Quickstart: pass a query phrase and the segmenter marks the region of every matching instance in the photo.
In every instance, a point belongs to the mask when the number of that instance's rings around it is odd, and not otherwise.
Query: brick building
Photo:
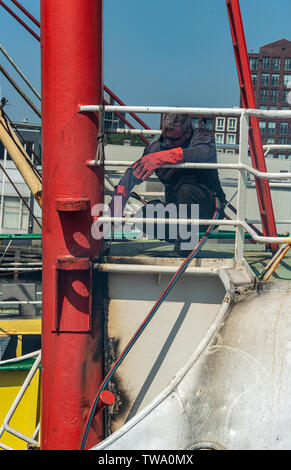
[[[262,109],[290,110],[291,106],[287,103],[287,96],[290,91],[291,81],[291,41],[282,39],[261,47],[258,53],[250,52],[249,57],[250,67],[254,90],[257,108]],[[211,118],[200,116],[193,116],[193,125],[201,127],[206,127],[214,132],[218,150],[225,153],[234,153],[238,151],[234,149],[223,149],[224,145],[234,144],[238,145],[239,141],[239,119],[235,116],[220,116],[215,118]],[[291,145],[291,119],[281,119],[277,118],[263,119],[259,119],[263,145],[273,144],[286,145]],[[291,158],[291,150],[280,150],[269,151],[268,157],[279,158]]]
[[[231,148],[232,147],[225,148],[225,146],[236,146],[239,144],[239,117],[235,115],[233,116],[219,116],[215,117],[203,116],[192,116],[192,122],[194,127],[205,128],[214,132],[217,146],[217,150],[224,153],[233,154],[237,151],[235,147]]]
[[[291,41],[282,38],[281,40],[268,44],[260,48],[259,53],[249,52],[250,67],[257,107],[260,109],[267,109],[290,110],[290,106],[287,101],[287,96],[290,91],[291,81]],[[259,119],[263,145],[272,144],[291,145],[291,119]],[[279,150],[272,153],[274,157],[281,158],[286,158],[291,157],[291,151],[285,151]]]

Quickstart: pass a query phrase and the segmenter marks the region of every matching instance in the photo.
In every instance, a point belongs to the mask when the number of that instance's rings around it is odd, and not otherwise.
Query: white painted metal
[[[290,387],[289,365],[284,376],[285,361],[283,356],[290,346],[290,322],[287,314],[280,325],[285,298],[284,294],[261,298],[262,292],[254,289],[254,283],[244,284],[243,231],[247,232],[258,242],[291,243],[291,237],[259,237],[246,222],[246,190],[250,183],[246,178],[245,171],[259,178],[290,179],[291,173],[259,173],[246,164],[248,151],[247,134],[248,115],[261,115],[257,110],[246,110],[242,117],[239,163],[217,165],[183,164],[183,168],[209,168],[232,169],[240,171],[239,183],[238,220],[231,221],[191,220],[194,223],[237,226],[236,255],[232,271],[217,265],[215,259],[212,268],[201,265],[191,266],[182,284],[187,282],[186,290],[191,302],[195,303],[195,283],[205,297],[205,308],[198,309],[199,318],[198,325],[209,307],[209,297],[215,290],[213,282],[218,275],[225,286],[225,295],[216,313],[209,322],[207,332],[200,331],[199,341],[195,345],[195,351],[185,359],[184,349],[189,353],[189,341],[183,332],[181,344],[175,344],[173,358],[180,357],[181,367],[176,363],[173,371],[167,361],[168,379],[165,385],[166,374],[144,400],[138,402],[139,408],[133,405],[139,397],[133,398],[136,391],[135,376],[129,376],[133,366],[139,381],[144,369],[144,355],[151,355],[157,338],[164,332],[167,322],[155,326],[142,340],[141,348],[117,374],[117,383],[136,414],[132,413],[120,417],[115,432],[93,450],[110,449],[195,449],[208,447],[225,449],[278,448],[291,448],[291,442],[288,431],[290,427],[285,405]],[[158,283],[160,293],[166,277],[177,270],[175,266],[144,266],[139,259],[138,264],[116,263],[103,263],[98,266],[99,270],[108,273],[109,289],[109,325],[110,339],[115,339],[120,347],[139,323],[140,308],[148,311],[152,303],[147,306],[149,292],[154,293]],[[140,224],[144,219],[101,217],[99,223],[115,221]],[[235,298],[235,291],[242,292],[252,287],[248,294],[253,303],[249,306],[248,298],[230,307]],[[173,308],[168,302],[163,307],[162,314],[171,316]],[[266,116],[291,117],[291,112],[272,112]],[[130,166],[132,162],[110,162],[108,166]],[[187,325],[187,332],[196,331],[196,327]],[[280,349],[282,337],[285,342],[284,354]],[[209,275],[205,285],[201,282],[201,277]],[[175,290],[174,299],[179,298],[180,293]],[[168,219],[158,219],[164,223],[169,223]],[[146,388],[141,380],[141,392]],[[150,223],[154,223],[156,219],[146,219]],[[280,408],[280,397],[285,401]],[[175,113],[184,111],[175,107]],[[191,312],[187,320],[193,320]],[[264,370],[265,361],[269,370]],[[277,437],[281,431],[282,439]],[[180,222],[189,223],[188,219]]]
[[[40,305],[43,303],[40,301],[0,301],[0,306],[15,305],[24,305],[29,304]]]
[[[243,172],[240,171],[238,178],[238,193],[237,216],[236,215],[237,221],[241,221],[245,224],[246,214],[246,201],[247,179],[247,175]],[[239,165],[244,165],[247,160],[248,150],[248,140],[249,124],[249,120],[246,114],[242,113],[240,120],[240,126],[239,159]],[[244,230],[242,225],[238,225],[236,228],[235,249],[235,259],[240,263],[244,256]]]
[[[266,117],[291,118],[291,110],[263,110],[239,108],[212,108],[178,107],[133,106],[108,105],[104,107],[105,112],[135,113],[146,113],[159,114],[163,113],[180,114],[196,114],[216,116],[240,116],[244,111],[249,116]],[[96,105],[80,105],[79,108],[80,112],[98,112],[102,110],[104,106]]]
[[[0,272],[6,272],[4,271],[15,272],[34,272],[41,271],[42,269],[42,267],[34,267],[26,268],[14,266],[15,267],[10,267],[0,268]]]
[[[165,265],[167,266],[159,265],[130,264],[119,264],[105,263],[95,264],[95,269],[101,272],[114,273],[132,273],[139,274],[137,273],[146,274],[173,274],[177,272],[177,266],[172,265]],[[213,275],[218,276],[218,269],[214,268],[192,267],[188,267],[183,274],[184,275],[202,274]]]
[[[160,130],[154,130],[148,129],[150,130],[144,129],[136,129],[118,128],[114,131],[117,133],[122,134],[130,134],[137,135],[141,134],[148,135],[160,135],[162,131]]]
[[[37,355],[36,359],[25,380],[17,395],[10,408],[6,416],[0,429],[0,439],[5,431],[16,436],[17,437],[32,445],[38,445],[39,443],[34,439],[25,435],[9,426],[9,424],[25,392],[28,387],[40,364],[41,360],[41,352],[39,351]],[[8,447],[0,442],[0,448],[6,449],[13,450]],[[17,358],[18,361],[22,358]]]
[[[16,357],[11,359],[3,360],[5,361],[0,361],[0,365],[11,364],[9,363],[19,362],[19,360],[24,360],[36,357],[40,354],[41,350],[38,350],[31,353],[29,353],[20,357]]]
[[[174,165],[172,164],[164,165],[165,168],[169,168],[176,167],[174,168],[193,169],[227,169],[231,170],[234,169],[242,171],[246,171],[255,176],[262,179],[282,179],[282,180],[291,178],[291,173],[289,172],[284,173],[268,172],[262,172],[253,168],[246,164],[240,163],[183,163]],[[128,167],[132,165],[133,161],[111,161],[105,160],[105,166],[123,166]],[[88,162],[88,166],[95,166],[95,161],[93,160]]]
[[[245,231],[249,233],[254,240],[261,243],[270,243],[274,242],[279,243],[291,243],[291,237],[271,237],[261,236],[256,233],[246,222],[242,221],[234,220],[230,220],[194,219],[171,219],[161,218],[157,219],[153,218],[146,218],[146,219],[135,217],[108,217],[104,216],[98,218],[98,224],[105,223],[119,222],[120,223],[127,223],[131,226],[135,224],[141,224],[146,221],[150,224],[154,224],[158,222],[166,224],[178,224],[185,225],[190,224],[214,225],[235,226],[235,227],[239,226],[243,227]]]
[[[168,113],[175,114],[179,113],[184,114],[199,114],[215,116],[224,115],[240,115],[243,109],[237,108],[217,108],[173,107],[165,107],[135,106],[128,106],[106,105],[105,108],[105,112],[133,113],[150,113],[155,114]],[[102,107],[99,105],[80,105],[79,108],[80,112],[99,112]]]
[[[165,388],[169,381],[186,362],[208,330],[221,308],[221,303],[230,301],[226,294],[226,290],[230,285],[230,277],[226,273],[233,270],[234,264],[232,259],[226,260],[207,260],[202,267],[203,274],[198,269],[190,275],[183,277],[169,294],[131,352],[119,367],[114,376],[114,383],[118,384],[117,392],[123,411],[113,418],[112,428],[116,429],[138,411],[143,408]],[[155,270],[154,266],[145,267],[141,258],[137,264],[138,277],[133,269],[123,263],[124,272],[121,274],[114,263],[113,270],[107,269],[109,296],[108,315],[106,319],[108,339],[111,349],[118,356],[140,324],[174,273]],[[182,260],[177,259],[169,260],[159,259],[159,264],[163,262],[167,271],[177,270]],[[253,283],[252,275],[248,277],[248,282]],[[142,270],[138,270],[142,262]],[[219,271],[213,273],[219,267]]]

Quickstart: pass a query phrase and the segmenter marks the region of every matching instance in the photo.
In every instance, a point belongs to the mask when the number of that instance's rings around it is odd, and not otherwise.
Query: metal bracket
[[[89,199],[85,198],[57,198],[56,201],[56,210],[59,212],[68,212],[85,211],[89,209],[90,203]]]

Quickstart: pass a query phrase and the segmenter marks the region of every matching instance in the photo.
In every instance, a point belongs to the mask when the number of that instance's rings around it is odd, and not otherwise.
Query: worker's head
[[[182,146],[190,136],[193,130],[190,116],[185,114],[172,114],[168,113],[164,115],[163,122],[162,130],[167,146],[171,148]]]

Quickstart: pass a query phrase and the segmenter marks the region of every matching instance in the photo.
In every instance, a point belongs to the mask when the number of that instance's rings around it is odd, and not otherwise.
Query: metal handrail
[[[124,113],[129,113],[133,112],[138,113],[145,113],[160,114],[164,113],[177,114],[198,114],[216,116],[240,116],[244,114],[248,116],[264,117],[291,118],[291,110],[268,110],[237,108],[215,108],[181,107],[150,106],[124,106],[106,105],[104,109],[105,112],[113,112],[118,111]],[[103,108],[99,105],[79,105],[79,112],[98,112]]]
[[[245,164],[239,163],[181,163],[176,165],[170,164],[163,165],[163,168],[169,168],[176,167],[174,168],[193,169],[232,169],[243,170],[248,172],[252,174],[258,178],[265,179],[291,179],[291,173],[280,173],[266,172],[262,172],[251,167]],[[125,166],[127,167],[132,165],[133,161],[105,161],[105,165],[110,166]],[[96,166],[95,160],[86,162],[88,166]]]
[[[223,219],[219,220],[205,219],[183,219],[151,218],[129,217],[115,217],[103,216],[99,218],[94,222],[100,224],[117,222],[115,223],[127,223],[132,225],[137,223],[142,224],[147,222],[149,224],[155,224],[159,223],[170,224],[188,225],[192,224],[211,225],[209,224],[218,225],[225,225],[229,226],[241,227],[245,229],[245,231],[249,233],[254,240],[260,243],[286,243],[291,244],[291,237],[269,237],[257,235],[255,231],[245,221],[239,220],[227,220]]]

